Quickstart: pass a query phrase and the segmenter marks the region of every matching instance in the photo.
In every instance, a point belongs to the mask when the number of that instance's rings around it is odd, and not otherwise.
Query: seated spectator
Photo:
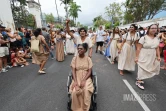
[[[31,57],[30,53],[28,53],[28,50],[30,49],[28,49],[24,51],[24,50],[21,46],[18,51],[19,53],[19,55],[17,56],[22,57],[26,59],[30,59]]]
[[[29,65],[29,63],[22,57],[17,55],[21,54],[19,52],[19,50],[15,55],[14,60],[13,58],[14,66],[22,65],[20,66],[23,67]]]

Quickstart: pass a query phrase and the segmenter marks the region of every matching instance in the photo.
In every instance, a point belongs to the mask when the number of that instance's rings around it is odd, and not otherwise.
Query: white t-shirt
[[[93,34],[94,33],[88,33],[88,37],[91,38]]]
[[[101,36],[105,34],[104,30],[99,30],[96,32],[97,36],[96,42],[104,42],[104,36]]]

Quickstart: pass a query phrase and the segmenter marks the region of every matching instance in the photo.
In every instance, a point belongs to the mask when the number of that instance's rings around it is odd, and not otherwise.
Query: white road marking
[[[141,105],[144,110],[145,111],[151,111],[148,107],[143,101],[140,97],[132,87],[127,80],[123,79],[123,81],[129,89],[134,96],[137,100],[140,105]],[[108,60],[110,63],[110,59],[107,57],[106,57]],[[104,56],[105,54],[105,52],[103,51]]]
[[[132,87],[127,80],[123,79],[123,81],[132,93],[135,97],[144,110],[145,111],[151,111],[147,106],[136,92]]]

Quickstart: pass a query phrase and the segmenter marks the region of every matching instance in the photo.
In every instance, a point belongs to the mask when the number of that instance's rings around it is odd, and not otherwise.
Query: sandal
[[[145,89],[143,85],[144,82],[142,81],[136,81],[135,85],[136,83],[136,87],[137,85],[140,89],[144,90]]]
[[[111,64],[114,64],[114,62],[111,62]]]
[[[39,70],[38,73],[41,74],[46,74],[46,72]]]
[[[121,74],[123,77],[124,74],[120,72],[120,76]]]

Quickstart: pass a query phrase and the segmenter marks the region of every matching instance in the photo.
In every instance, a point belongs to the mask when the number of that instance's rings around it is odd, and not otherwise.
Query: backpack
[[[31,38],[31,52],[39,52],[39,40],[35,39],[37,38],[35,36],[33,40]]]

